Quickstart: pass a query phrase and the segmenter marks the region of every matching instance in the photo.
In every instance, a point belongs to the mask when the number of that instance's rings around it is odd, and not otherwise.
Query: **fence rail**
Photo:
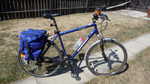
[[[1,0],[0,3],[0,20],[3,20],[17,18],[23,18],[34,17],[38,17],[43,16],[41,15],[45,12],[58,13],[62,15],[67,14],[78,12],[84,12],[89,11],[98,7],[102,7],[115,4],[118,3],[120,3],[125,1],[127,0]]]

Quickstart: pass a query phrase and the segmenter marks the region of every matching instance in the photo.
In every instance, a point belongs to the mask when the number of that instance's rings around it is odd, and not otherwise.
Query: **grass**
[[[0,72],[0,84],[8,84],[13,81],[18,80],[29,76],[23,72],[18,67],[16,60],[18,46],[19,40],[17,36],[21,31],[29,28],[42,29],[48,30],[50,34],[53,34],[54,27],[49,27],[49,21],[48,23],[47,19],[39,18],[31,18],[29,19],[17,19],[4,21],[0,22],[0,66],[1,67]],[[105,36],[115,38],[120,41],[125,41],[146,33],[150,32],[150,24],[147,23],[149,22],[141,19],[137,19],[125,16],[120,15],[116,12],[107,12],[107,13],[110,17],[111,21],[112,20],[108,29],[104,32]],[[77,14],[73,14],[64,16],[56,17],[56,19],[59,25],[61,31],[63,31],[74,28],[74,27],[78,27],[78,26],[87,24],[91,22],[91,18],[92,13],[81,13]],[[81,37],[85,37],[86,36],[88,32],[90,32],[92,28],[91,28],[83,31],[81,31],[64,36],[63,41],[64,39],[65,45],[66,48],[67,46],[67,51],[72,52],[71,50],[74,43],[77,40]],[[90,44],[96,40],[96,38],[93,38],[85,47],[82,52],[86,51],[86,50]]]
[[[130,67],[129,68],[125,73],[119,75],[106,77],[102,76],[98,77],[93,79],[87,83],[85,84],[149,84],[150,80],[149,78],[150,74],[150,54],[149,50],[150,52],[150,47],[146,49],[138,54],[137,55],[136,59],[132,61],[129,62]]]

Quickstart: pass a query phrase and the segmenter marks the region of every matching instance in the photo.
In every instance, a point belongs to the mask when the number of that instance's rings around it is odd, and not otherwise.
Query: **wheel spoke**
[[[99,42],[95,43],[89,50],[86,57],[86,61],[88,68],[93,74],[98,75],[110,75],[115,74],[121,70],[121,67],[122,69],[127,60],[127,56],[125,48],[120,44],[114,41],[111,41],[107,40],[109,41],[104,41],[103,46],[103,50],[104,50],[103,52],[101,51],[102,52],[98,51],[102,49],[100,48],[102,47],[98,47],[102,44]],[[104,54],[100,54],[103,53],[104,53]],[[104,56],[105,55],[105,58]]]
[[[20,52],[18,57],[19,63],[20,65],[23,70],[29,74],[36,77],[45,77],[49,76],[53,74],[58,70],[61,65],[62,56],[60,51],[58,47],[55,45],[51,45],[51,47],[47,48],[45,47],[47,51],[43,54],[42,55],[42,61],[30,60],[29,60],[27,64],[26,61],[23,57],[22,59]]]

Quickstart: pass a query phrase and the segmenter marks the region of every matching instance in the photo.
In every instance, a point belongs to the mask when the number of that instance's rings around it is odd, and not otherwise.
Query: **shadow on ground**
[[[56,73],[50,76],[50,77],[59,75],[64,74],[70,71],[71,71],[71,69],[70,65],[66,64],[68,63],[63,63],[65,64],[61,64],[63,65],[58,69]],[[83,62],[85,54],[84,53],[80,53],[82,54],[79,54],[79,58],[76,60],[75,60],[77,64],[77,68],[79,73],[77,74],[79,74],[85,71],[83,70],[88,67],[86,65],[81,67],[81,63]],[[113,74],[114,75],[118,75],[123,73],[127,71],[129,67],[129,64],[127,63],[125,64],[123,69],[117,73]]]

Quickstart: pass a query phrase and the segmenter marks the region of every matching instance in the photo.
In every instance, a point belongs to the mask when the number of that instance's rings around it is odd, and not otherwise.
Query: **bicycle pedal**
[[[71,72],[71,77],[73,78],[77,78],[75,77],[79,76],[78,73]]]
[[[76,77],[76,74],[71,73],[71,77],[74,78]]]
[[[80,75],[71,73],[71,77],[76,79],[78,81],[82,80],[80,79],[82,78],[78,76]]]
[[[81,80],[81,76],[80,78],[79,76],[75,78],[78,82],[79,81]]]

